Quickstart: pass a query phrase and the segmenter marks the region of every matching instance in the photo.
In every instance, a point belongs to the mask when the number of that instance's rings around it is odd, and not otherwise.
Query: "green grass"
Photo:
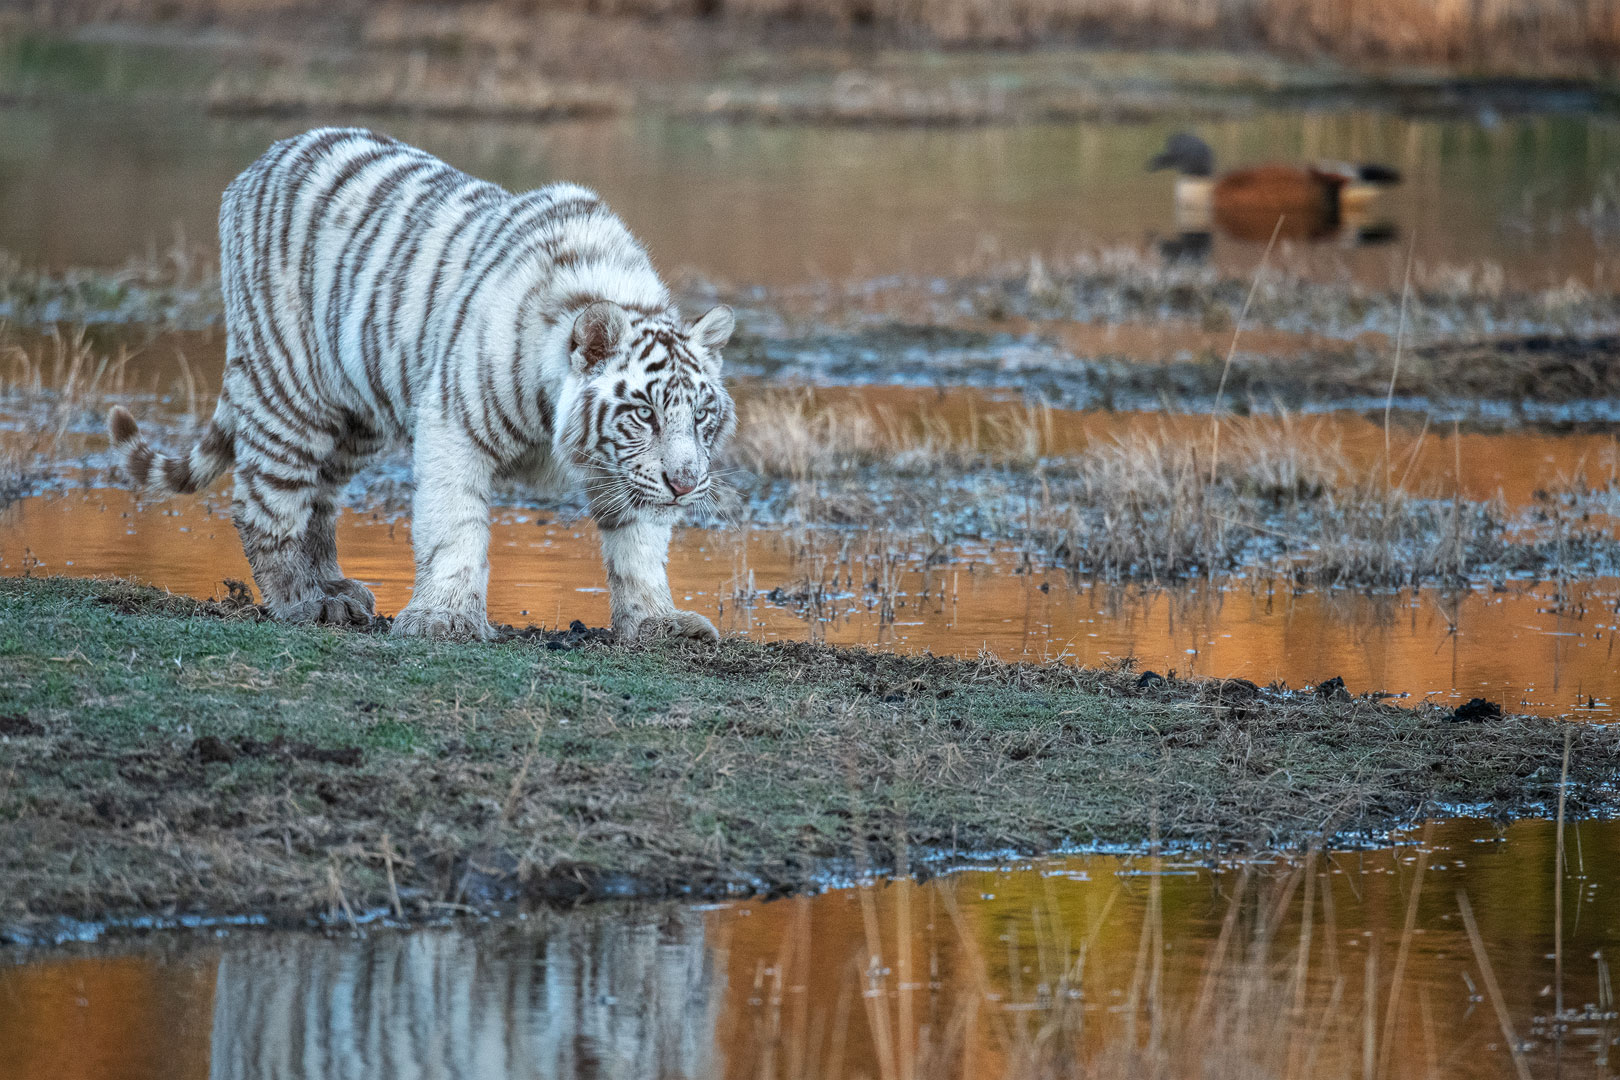
[[[1224,848],[1296,845],[1392,825],[1450,802],[1482,803],[1501,814],[1537,808],[1556,792],[1565,731],[1574,732],[1575,805],[1588,812],[1610,810],[1615,796],[1590,782],[1612,775],[1620,750],[1600,729],[1523,717],[1460,724],[1436,706],[1417,710],[1218,682],[1146,681],[1131,673],[899,656],[792,643],[629,649],[540,637],[483,645],[398,641],[381,634],[289,626],[125,583],[54,578],[0,580],[0,926],[55,916],[264,912],[278,919],[393,905],[392,864],[400,909],[409,917],[616,893],[661,895],[805,887],[822,871],[929,849],[1043,851],[1073,843],[1166,841]]]

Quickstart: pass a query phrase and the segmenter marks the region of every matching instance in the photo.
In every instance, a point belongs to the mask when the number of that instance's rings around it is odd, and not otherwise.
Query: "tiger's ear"
[[[580,374],[589,374],[615,353],[628,332],[629,320],[625,311],[615,303],[603,300],[592,304],[584,309],[575,319],[570,336],[570,353],[573,369]]]
[[[735,318],[733,310],[729,306],[721,304],[714,307],[692,325],[689,332],[691,338],[711,352],[719,351],[728,342],[735,328]]]

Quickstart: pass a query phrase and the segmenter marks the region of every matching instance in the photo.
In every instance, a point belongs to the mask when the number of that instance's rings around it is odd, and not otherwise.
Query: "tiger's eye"
[[[635,410],[635,415],[644,422],[650,423],[654,417],[654,412],[650,407],[644,406],[638,406]]]
[[[698,407],[695,413],[695,418],[696,422],[701,423],[705,422],[710,416],[712,411],[708,405],[703,405]]]

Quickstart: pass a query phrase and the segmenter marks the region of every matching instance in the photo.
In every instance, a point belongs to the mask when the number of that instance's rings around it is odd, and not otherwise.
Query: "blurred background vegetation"
[[[344,25],[374,44],[432,43],[440,46],[522,48],[550,35],[576,36],[584,19],[595,34],[618,35],[615,23],[634,21],[664,29],[692,23],[729,35],[758,32],[891,44],[965,47],[1067,44],[1260,50],[1291,58],[1324,59],[1368,70],[1391,65],[1430,65],[1460,74],[1528,76],[1599,76],[1612,73],[1620,47],[1620,4],[1613,0],[505,0],[427,5],[308,0],[11,0],[0,7],[12,20],[63,27],[95,22],[194,23],[236,27],[292,18]]]

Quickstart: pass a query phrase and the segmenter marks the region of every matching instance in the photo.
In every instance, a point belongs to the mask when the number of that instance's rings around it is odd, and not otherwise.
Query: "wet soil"
[[[120,583],[62,579],[0,580],[0,711],[31,726],[0,738],[0,868],[9,884],[3,922],[161,914],[263,912],[280,921],[391,908],[401,918],[615,895],[683,895],[802,889],[857,857],[890,866],[896,851],[1032,850],[1161,839],[1210,851],[1266,849],[1361,835],[1462,805],[1498,814],[1544,811],[1557,791],[1565,740],[1573,745],[1571,813],[1612,812],[1616,745],[1603,729],[1525,717],[1400,708],[1331,685],[1298,691],[1236,679],[1188,681],[1158,673],[892,655],[794,642],[623,650],[578,629],[486,646],[397,641],[383,635],[264,623],[251,607],[202,603]]]
[[[966,330],[940,325],[891,324],[850,332],[741,338],[727,360],[736,374],[830,385],[895,384],[947,385],[997,391],[1015,385],[1025,397],[1069,409],[1259,413],[1381,410],[1388,403],[1404,414],[1426,414],[1431,420],[1539,426],[1620,422],[1620,340],[1608,333],[1548,333],[1471,337],[1405,348],[1397,369],[1392,341],[1348,342],[1265,352],[1227,330],[1200,348],[1160,350],[1147,355],[1102,348],[1077,354],[1061,343],[1070,326],[1051,319],[1023,321],[1017,333],[998,333],[993,319]]]

